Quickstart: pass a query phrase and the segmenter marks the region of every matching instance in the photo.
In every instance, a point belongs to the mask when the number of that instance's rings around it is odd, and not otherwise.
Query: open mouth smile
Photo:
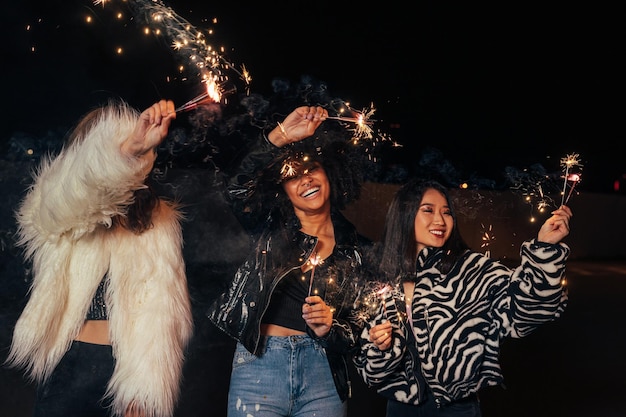
[[[308,189],[300,195],[303,198],[307,198],[313,195],[318,192],[320,188],[318,187],[310,187],[312,188]]]

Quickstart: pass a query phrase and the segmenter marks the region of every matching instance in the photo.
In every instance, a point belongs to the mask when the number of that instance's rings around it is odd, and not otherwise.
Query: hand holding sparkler
[[[312,296],[313,290],[313,284],[316,266],[323,262],[317,252],[314,252],[308,260],[308,264],[311,265],[311,274],[309,282],[308,294],[302,309],[303,317],[306,323],[314,332],[319,337],[323,337],[327,335],[331,328],[333,319],[333,309],[325,303],[323,299],[316,294]]]
[[[176,118],[173,101],[163,99],[149,107],[141,113],[132,133],[121,145],[122,151],[126,154],[144,158],[152,165],[154,158],[152,150],[156,149],[159,145],[166,137],[172,120]]]
[[[391,321],[386,321],[372,327],[369,331],[369,340],[380,350],[386,350],[390,348],[393,340],[392,336],[393,332],[393,327]]]
[[[306,106],[302,106],[297,108],[286,117],[282,123],[278,123],[277,127],[270,131],[267,137],[269,141],[278,147],[282,147],[291,143],[300,141],[313,135],[315,131],[328,116],[328,111],[319,106],[312,107]]]
[[[570,208],[564,205],[563,205],[551,213],[554,214],[543,224],[539,231],[537,239],[539,241],[554,244],[558,243],[569,234],[570,229],[569,224],[570,219],[572,216],[572,212]]]
[[[324,337],[329,333],[333,323],[333,309],[328,305],[324,301],[320,296],[311,296],[306,298],[305,303],[302,308],[302,316],[306,323],[318,337]]]

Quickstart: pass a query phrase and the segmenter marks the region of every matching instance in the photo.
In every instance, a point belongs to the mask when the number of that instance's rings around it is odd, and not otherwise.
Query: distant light
[[[118,47],[116,51],[117,54],[120,55],[124,52],[123,51],[122,47]]]
[[[27,149],[26,153],[29,155],[33,155],[34,154],[34,150],[32,149]]]
[[[466,189],[468,188],[468,184],[466,183],[462,183],[460,186],[461,187],[459,188]]]

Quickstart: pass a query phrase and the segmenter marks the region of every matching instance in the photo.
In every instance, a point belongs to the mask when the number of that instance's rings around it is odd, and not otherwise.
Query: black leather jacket
[[[207,314],[212,323],[227,334],[244,345],[249,352],[259,355],[263,350],[260,328],[261,320],[268,306],[274,290],[281,279],[293,270],[301,267],[310,257],[317,243],[317,237],[307,235],[299,231],[298,223],[294,221],[283,222],[269,216],[265,221],[263,230],[256,236],[256,247],[238,269],[229,287],[211,306]],[[331,216],[335,233],[336,244],[333,253],[316,273],[316,277],[332,275],[332,284],[327,284],[320,295],[335,310],[333,324],[328,335],[322,338],[317,337],[311,329],[307,327],[308,333],[325,349],[338,394],[343,401],[350,397],[351,390],[347,364],[356,348],[359,331],[350,320],[354,303],[358,297],[361,286],[362,252],[361,246],[370,244],[338,211],[332,211]],[[267,163],[274,151],[271,144],[261,142],[260,147],[253,149],[244,160],[238,173],[228,186],[231,203],[239,201],[249,190],[249,179],[254,178],[254,172]]]

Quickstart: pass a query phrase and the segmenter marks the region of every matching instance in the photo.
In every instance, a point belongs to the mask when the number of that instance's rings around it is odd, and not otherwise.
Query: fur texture
[[[34,176],[34,182],[17,212],[19,243],[24,249],[26,258],[33,265],[33,279],[28,302],[16,325],[7,364],[24,369],[28,379],[41,383],[48,378],[79,332],[92,298],[103,276],[108,273],[109,283],[106,298],[109,311],[110,334],[116,366],[108,387],[108,394],[113,400],[113,415],[122,415],[131,402],[144,409],[147,417],[171,416],[178,396],[185,350],[192,333],[193,324],[182,249],[181,215],[173,204],[161,200],[154,214],[154,227],[139,235],[112,225],[112,217],[123,213],[132,200],[133,191],[144,186],[143,160],[120,154],[120,144],[132,131],[139,114],[125,104],[109,107],[82,142],[65,147],[56,158],[45,158]]]

